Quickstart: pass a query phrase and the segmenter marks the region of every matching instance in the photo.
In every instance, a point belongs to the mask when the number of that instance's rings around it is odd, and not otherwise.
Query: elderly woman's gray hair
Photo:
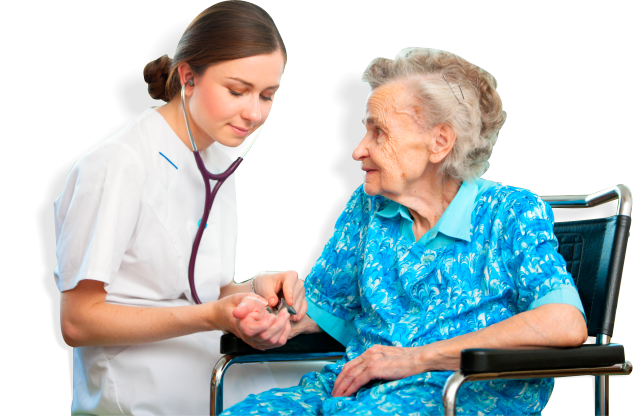
[[[452,127],[456,135],[456,141],[450,154],[444,159],[439,172],[443,175],[462,180],[469,180],[480,177],[489,167],[489,159],[499,131],[505,120],[506,114],[502,109],[501,99],[496,90],[497,82],[492,75],[462,58],[449,52],[424,48],[406,48],[399,52],[395,59],[377,58],[372,61],[364,72],[362,80],[368,82],[373,90],[383,85],[395,82],[403,82],[410,86],[422,109],[423,120],[421,122],[424,128],[428,129],[441,124],[447,124]]]

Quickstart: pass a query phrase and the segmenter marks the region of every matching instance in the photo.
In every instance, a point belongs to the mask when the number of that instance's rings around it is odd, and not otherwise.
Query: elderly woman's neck
[[[413,220],[413,231],[417,241],[429,230],[434,227],[446,209],[457,194],[462,182],[461,181],[440,176],[434,176],[429,179],[420,183],[416,188],[406,195],[399,196],[398,202],[408,208]]]

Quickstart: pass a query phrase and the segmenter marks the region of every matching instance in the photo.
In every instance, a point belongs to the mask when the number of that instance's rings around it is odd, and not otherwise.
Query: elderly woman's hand
[[[222,316],[226,317],[226,321],[221,328],[234,334],[251,346],[257,349],[262,350],[283,346],[288,339],[291,329],[288,311],[282,311],[277,315],[269,313],[266,308],[267,302],[261,297],[252,293],[239,293],[230,295],[219,300],[218,304],[223,311]]]
[[[425,359],[425,349],[418,347],[401,347],[374,345],[358,357],[346,364],[336,379],[332,393],[333,397],[353,395],[363,386],[372,380],[378,379],[385,380],[395,380],[403,378],[430,370]]]
[[[297,314],[291,316],[291,320],[298,323],[305,315],[308,307],[306,300],[304,289],[304,282],[298,279],[298,274],[294,271],[286,271],[284,272],[262,272],[256,275],[253,282],[253,286],[255,293],[265,298],[271,307],[277,306],[279,302],[279,298],[283,297],[285,301],[289,306],[293,307]]]

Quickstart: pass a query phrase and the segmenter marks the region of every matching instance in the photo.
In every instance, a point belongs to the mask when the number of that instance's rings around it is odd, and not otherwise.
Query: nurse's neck
[[[166,121],[177,136],[190,151],[193,151],[190,139],[187,130],[180,97],[175,97],[164,105],[155,109]],[[199,152],[214,144],[214,140],[197,126],[190,113],[188,113],[191,132]]]

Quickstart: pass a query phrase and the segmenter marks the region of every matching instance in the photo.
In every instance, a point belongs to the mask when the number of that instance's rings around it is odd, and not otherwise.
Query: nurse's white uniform
[[[193,305],[187,271],[192,245],[204,205],[204,184],[191,151],[183,144],[160,114],[150,108],[123,130],[80,159],[72,169],[64,189],[55,202],[55,217],[58,264],[54,272],[59,291],[71,290],[82,279],[103,281],[107,292],[106,302],[130,306],[169,307]],[[159,342],[128,346],[82,347],[73,349],[73,414],[144,415],[209,415],[210,384],[212,369],[219,357],[219,331],[193,334]],[[199,250],[195,273],[198,295],[203,302],[217,300],[220,288],[233,281],[237,228],[235,183],[232,175],[221,188],[215,200]],[[276,387],[276,382],[266,365],[234,366],[225,378],[225,408],[253,393]],[[222,172],[231,162],[223,152],[212,146],[200,153],[210,172]]]

